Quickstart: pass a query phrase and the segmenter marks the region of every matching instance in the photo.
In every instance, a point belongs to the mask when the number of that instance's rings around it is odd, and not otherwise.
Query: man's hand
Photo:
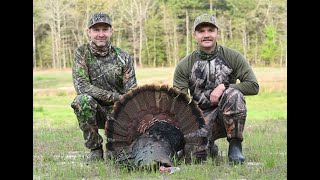
[[[218,105],[220,96],[222,96],[223,92],[224,92],[225,88],[224,84],[220,84],[211,92],[210,97],[210,101],[213,106],[217,106]]]

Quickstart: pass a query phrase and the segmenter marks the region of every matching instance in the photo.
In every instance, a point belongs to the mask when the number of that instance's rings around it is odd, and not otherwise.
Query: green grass
[[[75,126],[77,125],[77,121],[73,112],[73,110],[70,105],[74,97],[70,96],[62,96],[52,95],[50,96],[34,96],[33,99],[34,102],[33,107],[33,120],[34,118],[33,124],[34,128],[46,128],[50,127],[53,128],[57,128],[69,126]]]
[[[287,93],[284,91],[281,91],[277,92],[262,92],[255,96],[248,96],[246,97],[248,117],[248,121],[252,120],[253,121],[275,120],[286,120],[287,116]]]
[[[34,71],[33,114],[33,173],[34,179],[287,179],[287,106],[286,73],[286,69],[270,68],[253,68],[256,74],[260,85],[260,93],[255,96],[247,96],[246,99],[248,112],[246,124],[244,132],[243,152],[247,162],[241,166],[230,166],[226,156],[228,148],[228,144],[225,138],[217,140],[217,144],[219,147],[219,156],[213,160],[209,158],[204,164],[179,165],[182,171],[172,174],[160,174],[158,171],[149,173],[144,171],[127,172],[126,170],[116,168],[112,161],[106,163],[100,162],[85,165],[84,160],[88,150],[84,147],[82,134],[70,104],[75,95],[72,83],[70,70],[64,71]],[[137,69],[137,80],[140,85],[147,83],[166,83],[171,85],[173,72],[173,68],[164,68],[154,69]],[[100,131],[102,135],[104,131]]]
[[[72,85],[72,81],[71,70],[63,71],[53,71],[47,70],[49,71],[38,71],[34,72],[33,77],[33,88],[38,88],[36,89],[44,88],[48,88],[65,87]]]

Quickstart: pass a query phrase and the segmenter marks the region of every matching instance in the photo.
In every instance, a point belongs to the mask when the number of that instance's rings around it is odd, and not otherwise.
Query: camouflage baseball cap
[[[195,19],[194,24],[194,31],[195,31],[197,26],[202,23],[208,23],[213,25],[217,27],[218,28],[219,28],[217,24],[216,18],[212,15],[207,14],[203,14],[199,16]]]
[[[89,30],[93,25],[94,25],[98,23],[105,23],[111,25],[109,26],[113,26],[111,24],[111,20],[110,16],[104,13],[100,12],[99,12],[97,13],[96,13],[90,17],[88,25]]]

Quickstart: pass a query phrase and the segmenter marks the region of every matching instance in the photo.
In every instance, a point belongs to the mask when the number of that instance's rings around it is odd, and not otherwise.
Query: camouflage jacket
[[[77,47],[75,50],[75,57],[73,66],[72,71],[73,83],[77,94],[82,94],[86,93],[94,98],[99,102],[106,105],[112,105],[115,101],[119,100],[120,96],[133,88],[137,86],[133,61],[129,54],[121,49],[112,45],[111,44],[108,51],[109,53],[105,56],[95,56],[91,51],[89,43],[87,43]]]
[[[211,107],[210,99],[210,94],[215,87],[222,83],[229,83],[231,87],[237,89],[245,95],[254,95],[258,93],[259,87],[256,77],[247,61],[245,59],[239,52],[219,45],[217,45],[216,48],[212,54],[207,54],[199,49],[192,52],[182,59],[177,65],[174,74],[173,87],[183,92],[188,94],[188,89],[193,99],[198,102],[200,109],[206,109]],[[241,82],[236,84],[237,79]]]

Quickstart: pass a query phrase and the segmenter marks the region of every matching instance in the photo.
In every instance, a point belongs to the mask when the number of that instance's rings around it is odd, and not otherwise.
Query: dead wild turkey
[[[134,89],[122,97],[114,106],[114,120],[108,120],[105,127],[108,142],[107,147],[110,158],[114,158],[118,164],[133,168],[137,167],[139,168],[163,166],[173,166],[173,158],[177,157],[178,159],[184,157],[186,162],[190,162],[192,157],[196,157],[199,152],[205,152],[207,139],[198,135],[204,126],[204,121],[202,113],[194,101],[190,100],[187,95],[181,93],[165,85],[160,86],[156,85],[144,85]]]

